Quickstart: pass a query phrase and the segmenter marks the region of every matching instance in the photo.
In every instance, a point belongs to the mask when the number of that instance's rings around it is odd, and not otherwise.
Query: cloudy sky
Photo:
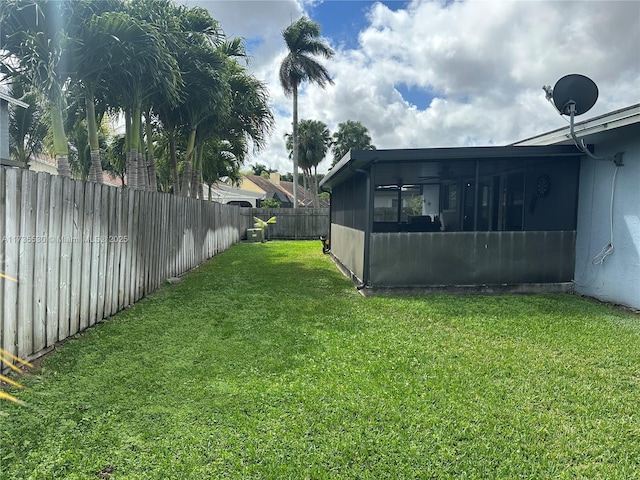
[[[640,102],[640,1],[452,1],[276,0],[189,0],[187,4],[207,7],[229,37],[244,36],[251,59],[249,69],[268,85],[277,127],[264,151],[251,157],[249,164],[262,163],[283,173],[293,170],[284,145],[284,134],[291,131],[292,101],[284,95],[278,79],[279,64],[287,53],[281,31],[304,14],[321,24],[323,36],[337,54],[325,64],[336,83],[324,89],[304,83],[299,98],[300,119],[323,120],[332,132],[346,119],[361,121],[368,129],[377,148],[411,148],[506,144],[567,125],[545,98],[542,85],[552,85],[565,74],[580,73],[593,79],[599,87],[599,100],[579,121]],[[326,173],[331,163],[330,153],[318,169]]]

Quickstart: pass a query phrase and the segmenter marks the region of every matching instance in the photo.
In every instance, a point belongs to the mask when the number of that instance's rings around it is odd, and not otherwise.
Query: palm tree
[[[68,146],[64,126],[65,95],[64,88],[68,78],[68,45],[72,41],[67,34],[67,26],[72,13],[72,3],[67,0],[56,1],[36,0],[1,0],[0,5],[0,44],[2,48],[0,55],[3,73],[12,77],[20,76],[44,94],[48,102],[54,149],[59,175],[69,178],[71,174],[68,159]]]
[[[323,87],[328,83],[334,84],[326,68],[313,57],[319,55],[330,59],[335,52],[320,39],[321,28],[319,24],[303,16],[283,31],[283,36],[289,52],[282,62],[279,73],[280,81],[286,95],[291,95],[293,99],[293,136],[292,140],[293,162],[293,176],[295,180],[293,184],[294,208],[297,208],[298,197],[297,193],[298,161],[298,89],[303,81],[307,80]]]
[[[303,171],[304,176],[311,191],[313,206],[318,209],[319,204],[318,193],[317,176],[311,171],[316,169],[318,164],[324,159],[331,143],[331,136],[326,124],[317,120],[301,120],[299,125],[298,134],[298,152],[299,164]],[[293,157],[293,135],[287,133],[286,138],[286,147],[289,152],[289,156]]]
[[[342,157],[351,149],[366,150],[375,150],[375,146],[371,144],[371,138],[366,127],[358,121],[347,120],[346,122],[338,124],[338,129],[333,135],[332,149],[333,151],[333,161],[332,166],[339,162]]]
[[[88,0],[76,4],[74,12],[74,35],[78,40],[74,45],[71,56],[75,67],[73,74],[82,90],[85,101],[85,113],[91,157],[91,168],[88,179],[102,184],[102,172],[98,136],[98,125],[106,107],[103,101],[103,109],[96,115],[96,95],[99,90],[107,90],[117,82],[104,82],[108,74],[111,78],[124,77],[129,73],[130,52],[145,52],[139,56],[149,59],[160,55],[158,51],[161,47],[153,31],[148,28],[146,23],[123,11],[124,5],[117,0]]]
[[[39,153],[44,150],[44,140],[47,133],[47,126],[44,122],[42,111],[42,102],[37,92],[17,78],[12,82],[10,95],[15,98],[18,98],[28,104],[28,108],[15,108],[10,110],[9,115],[10,154],[14,160],[21,163],[27,168],[29,159],[34,155]]]
[[[181,194],[187,196],[195,194],[191,189],[191,185],[193,174],[192,169],[196,147],[196,140],[203,141],[209,132],[200,128],[209,122],[222,119],[229,113],[230,103],[228,87],[220,71],[224,62],[223,57],[215,50],[210,50],[193,47],[180,63],[183,69],[183,77],[185,84],[185,95],[183,100],[180,104],[179,109],[189,129],[186,155],[182,181]]]
[[[170,143],[172,150],[172,169],[174,173],[174,192],[188,196],[196,193],[192,186],[193,175],[192,167],[197,157],[197,142],[206,138],[206,132],[201,131],[212,117],[219,119],[227,116],[229,108],[229,89],[222,74],[226,56],[221,47],[224,37],[217,21],[211,17],[207,10],[197,7],[189,9],[185,7],[177,7],[173,13],[175,28],[167,37],[167,43],[173,52],[182,75],[179,101],[175,108],[167,108],[166,104],[153,105],[161,121],[171,136]],[[177,188],[177,159],[174,155],[176,135],[184,131],[188,138],[181,188]]]
[[[166,26],[169,21],[169,32],[173,32],[177,17],[177,7],[170,2],[159,0],[140,0],[127,3],[127,13],[138,22],[150,42],[123,42],[119,47],[123,50],[122,55],[126,60],[121,63],[116,71],[109,71],[114,75],[110,79],[112,95],[117,98],[124,109],[126,118],[127,179],[129,187],[147,189],[150,183],[145,159],[143,158],[142,123],[143,112],[147,112],[150,101],[155,106],[159,104],[175,105],[179,97],[179,88],[182,83],[180,68],[173,54],[172,35],[167,33]]]

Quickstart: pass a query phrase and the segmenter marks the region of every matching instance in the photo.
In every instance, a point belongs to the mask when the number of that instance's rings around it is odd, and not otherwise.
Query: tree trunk
[[[158,191],[157,182],[157,174],[155,158],[152,152],[148,154],[149,156],[148,170],[149,182],[149,191],[156,192]]]
[[[68,160],[68,155],[56,154],[56,158],[58,173],[59,176],[64,177],[71,178],[71,171],[70,166]]]
[[[318,191],[319,189],[318,185],[317,170],[317,166],[314,166],[314,170],[313,181],[314,185],[312,195],[313,193],[313,207],[315,208],[319,208],[319,195]]]
[[[306,194],[309,190],[308,186],[309,184],[309,178],[308,173],[306,169],[303,169],[303,193],[304,191],[303,198],[303,204],[307,205],[306,204]]]
[[[141,147],[138,153],[138,185],[141,190],[148,190],[148,183],[149,185],[148,176],[148,170],[146,161]]]
[[[293,209],[298,208],[298,190],[297,186],[298,180],[298,160],[299,162],[298,151],[298,108],[297,85],[293,85],[293,90],[293,198]]]
[[[131,121],[131,149],[132,155],[131,159],[134,172],[132,172],[132,177],[135,173],[136,184],[135,182],[135,188],[140,189],[145,189],[145,183],[144,176],[146,173],[145,161],[141,154],[141,108],[138,104],[134,109]]]
[[[177,154],[176,150],[174,133],[172,131],[169,136],[170,164],[171,162],[172,179],[173,191],[174,195],[180,195],[179,186],[180,186],[179,181],[178,171],[177,164]]]
[[[127,187],[131,189],[137,189],[137,151],[134,156],[132,136],[132,115],[128,108],[125,112],[125,146]]]
[[[128,154],[129,160],[129,169],[127,170],[128,178],[129,182],[128,187],[132,189],[139,189],[138,180],[138,153],[137,148],[133,147]]]
[[[182,183],[180,191],[180,195],[185,196],[189,196],[189,191],[191,180],[192,175],[191,168],[191,161],[186,161],[184,165],[183,172]]]
[[[194,169],[192,179],[194,180],[192,181],[193,187],[193,197],[202,199],[203,195],[202,182],[200,181],[201,173],[199,170],[195,170]]]
[[[53,141],[59,176],[70,178],[71,176],[71,172],[68,160],[68,149],[67,138],[64,131],[64,124],[61,105],[54,101],[50,103],[51,118],[53,134]]]
[[[103,174],[101,164],[101,158],[99,149],[97,150],[91,150],[90,154],[91,162],[91,166],[89,172],[89,181],[94,182],[99,184],[103,184]]]
[[[146,121],[145,125],[147,150],[149,170],[149,190],[157,193],[157,179],[155,158],[153,148],[154,150],[152,135],[151,120],[150,122],[151,117],[150,112],[147,112],[146,116]]]
[[[101,184],[103,183],[103,179],[100,154],[98,138],[98,130],[95,111],[94,97],[90,89],[86,89],[85,100],[88,141],[90,150],[91,166],[89,172],[89,181]]]
[[[192,129],[190,132],[187,149],[185,164],[183,172],[183,175],[181,191],[181,195],[186,196],[190,196],[190,191],[192,179],[192,168],[191,163],[194,152],[195,141],[196,133],[196,129]]]

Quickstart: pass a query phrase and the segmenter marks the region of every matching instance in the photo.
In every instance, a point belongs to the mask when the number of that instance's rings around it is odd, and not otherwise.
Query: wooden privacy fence
[[[159,287],[168,278],[182,274],[239,241],[249,225],[238,207],[165,194],[117,188],[22,170],[0,168],[0,274],[0,346],[9,352],[27,359],[39,356],[55,344],[132,304]]]
[[[266,220],[273,216],[277,217],[277,223],[269,225],[266,232],[267,239],[317,239],[322,235],[327,235],[329,231],[329,208],[300,208],[296,209],[288,208],[241,208],[241,214],[249,219],[248,222],[253,226],[253,216]]]

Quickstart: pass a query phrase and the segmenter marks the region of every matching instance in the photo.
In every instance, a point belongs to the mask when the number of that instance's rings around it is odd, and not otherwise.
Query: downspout
[[[371,200],[373,193],[371,186],[371,176],[369,171],[361,169],[354,168],[350,162],[348,165],[350,170],[357,173],[363,173],[366,177],[366,189],[367,195],[365,205],[365,210],[367,217],[364,240],[363,265],[363,276],[361,285],[356,285],[356,290],[361,290],[368,286],[370,274],[370,248],[372,225]]]

